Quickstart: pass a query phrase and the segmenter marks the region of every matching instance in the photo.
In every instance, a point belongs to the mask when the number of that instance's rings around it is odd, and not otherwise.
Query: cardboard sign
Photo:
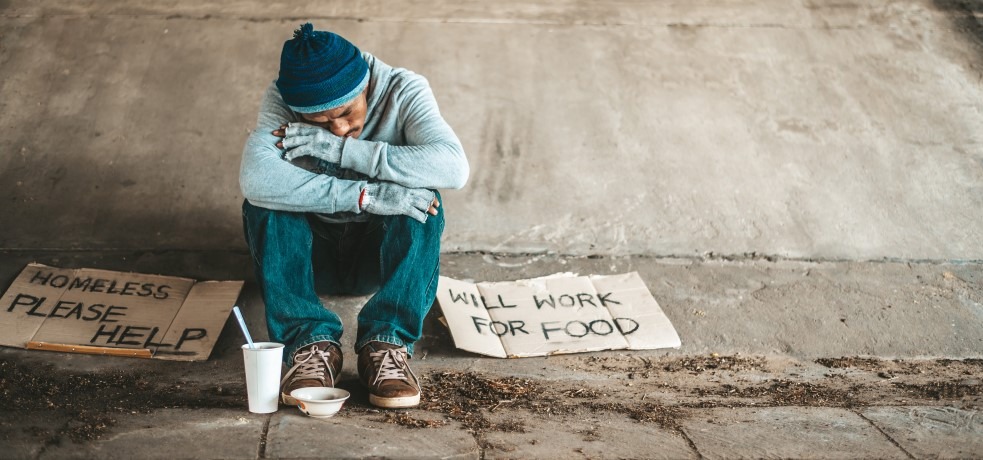
[[[439,277],[437,298],[457,348],[494,357],[522,357],[616,349],[647,349],[679,347],[681,342],[673,326],[636,272],[620,275],[587,277],[564,274],[515,282],[469,283],[445,277]]]
[[[23,348],[189,361],[207,359],[242,288],[242,281],[198,282],[190,279],[89,269],[61,269],[38,264],[28,264],[0,299],[0,345]]]

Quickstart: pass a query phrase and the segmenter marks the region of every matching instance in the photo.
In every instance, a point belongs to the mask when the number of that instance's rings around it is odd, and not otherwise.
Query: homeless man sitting
[[[244,230],[265,304],[270,339],[284,344],[287,370],[280,387],[284,404],[296,404],[289,392],[300,387],[336,385],[344,361],[339,341],[344,330],[339,316],[321,303],[319,296],[373,294],[357,315],[357,374],[370,393],[370,403],[383,409],[418,406],[421,384],[406,362],[422,332],[422,323],[436,295],[444,214],[438,189],[458,189],[464,187],[470,171],[461,143],[441,115],[427,79],[408,70],[390,66],[332,32],[315,31],[310,23],[302,25],[283,46],[278,78],[265,90],[256,125],[244,148],[240,174]]]

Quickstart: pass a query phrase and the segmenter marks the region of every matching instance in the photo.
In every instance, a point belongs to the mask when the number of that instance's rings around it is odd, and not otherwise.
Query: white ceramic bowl
[[[317,418],[325,418],[330,417],[337,413],[341,408],[350,395],[348,391],[336,388],[318,387],[310,387],[306,388],[300,388],[292,391],[289,395],[298,401],[298,408],[307,415]]]

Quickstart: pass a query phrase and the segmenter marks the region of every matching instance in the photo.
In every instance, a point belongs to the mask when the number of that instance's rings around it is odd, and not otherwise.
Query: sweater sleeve
[[[296,212],[332,213],[346,211],[358,213],[358,197],[367,182],[344,180],[332,176],[310,172],[283,159],[281,150],[274,145],[279,139],[271,133],[284,123],[295,120],[292,111],[285,105],[275,85],[271,84],[263,97],[256,127],[247,140],[244,148],[240,170],[240,188],[245,198],[252,204],[269,209]]]
[[[445,189],[462,189],[469,177],[469,166],[462,146],[456,134],[441,116],[436,101],[427,81],[423,77],[417,76],[409,80],[396,97],[399,119],[407,146],[396,146],[384,142],[353,139],[347,139],[344,145],[341,160],[341,167],[354,170],[375,179],[393,182],[412,188]]]

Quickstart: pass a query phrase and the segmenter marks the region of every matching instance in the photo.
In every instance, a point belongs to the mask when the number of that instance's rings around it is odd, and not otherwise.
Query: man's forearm
[[[358,208],[358,197],[367,182],[340,179],[332,176],[314,173],[293,165],[279,157],[279,151],[272,147],[270,136],[257,132],[252,135],[246,145],[240,172],[240,187],[245,198],[255,205],[270,209],[295,212],[333,213],[338,212],[361,212]]]
[[[395,146],[382,142],[348,139],[345,144],[341,159],[341,166],[377,179],[396,183],[411,188],[444,189],[461,189],[465,184],[469,175],[469,167],[462,147],[456,141],[445,141],[413,146]]]

